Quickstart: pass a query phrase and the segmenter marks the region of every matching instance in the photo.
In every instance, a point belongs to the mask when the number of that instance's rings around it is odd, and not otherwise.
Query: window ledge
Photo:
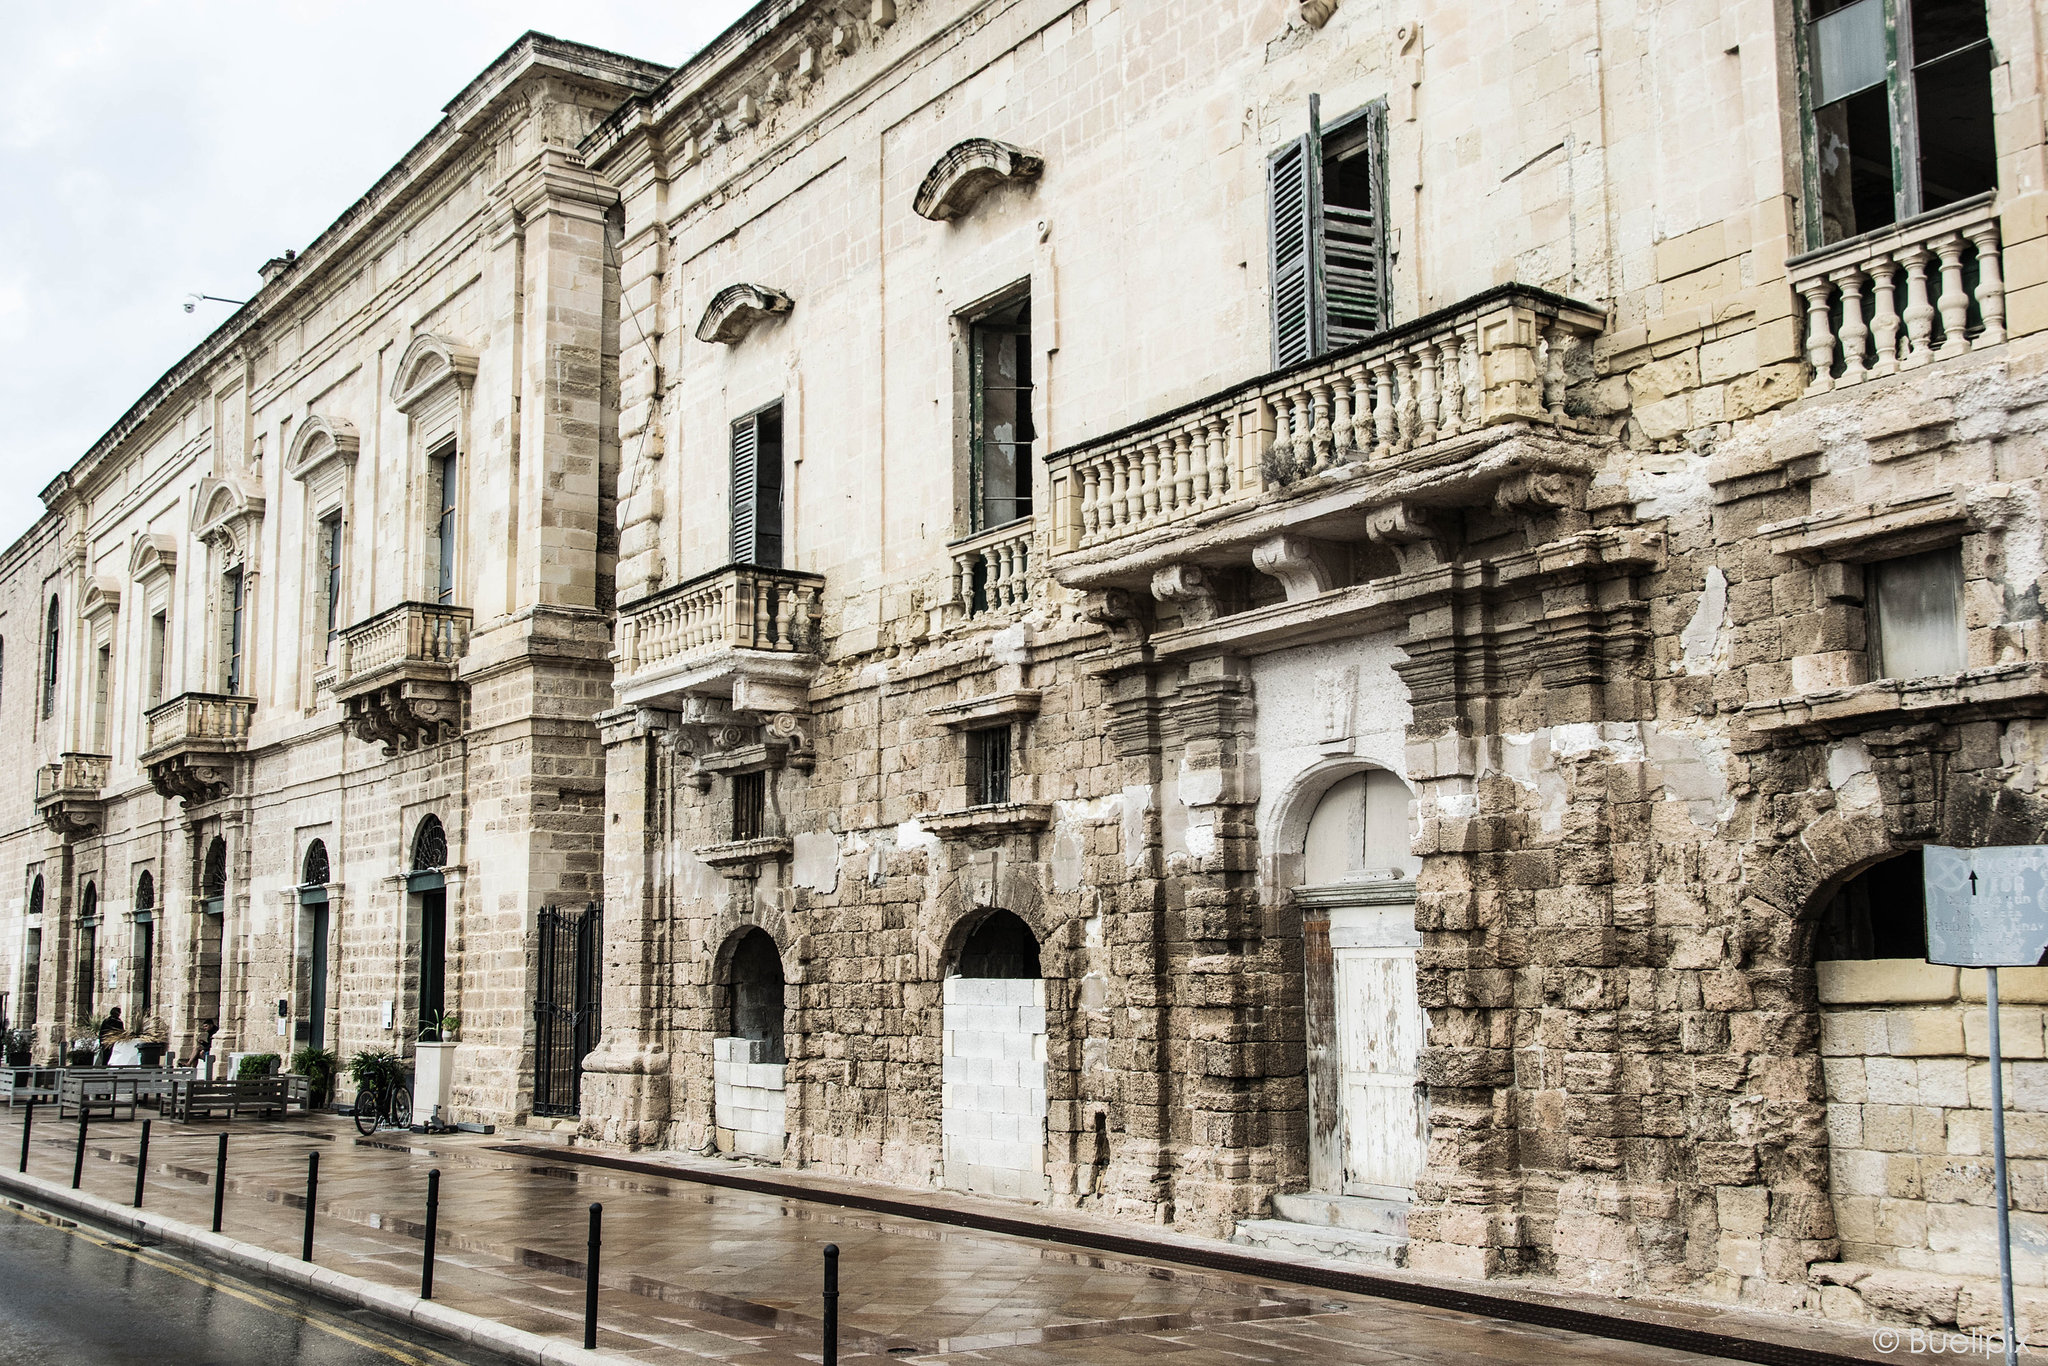
[[[917,818],[924,829],[942,840],[970,839],[1040,831],[1051,824],[1052,804],[1047,802],[1008,802],[972,807],[956,812],[923,814]]]
[[[760,864],[783,862],[792,858],[793,841],[786,837],[769,837],[703,846],[692,849],[692,855],[729,877],[758,877]]]
[[[969,698],[928,708],[926,713],[937,725],[954,730],[975,730],[1035,715],[1040,711],[1042,693],[1035,689],[1014,689]]]
[[[1970,712],[1997,714],[2048,714],[2048,664],[2021,662],[1969,670],[1959,674],[1912,680],[1889,679],[1794,697],[1753,702],[1744,707],[1744,716],[1752,732],[1771,734],[1804,730],[1844,731]]]

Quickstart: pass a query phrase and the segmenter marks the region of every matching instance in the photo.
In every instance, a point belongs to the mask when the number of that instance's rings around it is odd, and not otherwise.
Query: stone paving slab
[[[510,1155],[496,1137],[387,1134],[363,1141],[346,1122],[318,1116],[301,1120],[232,1122],[224,1232],[294,1258],[299,1248],[307,1152],[321,1152],[315,1263],[415,1295],[418,1290],[427,1168],[442,1169],[436,1301],[549,1337],[580,1343],[587,1205],[604,1202],[600,1345],[611,1353],[653,1363],[727,1361],[772,1366],[820,1359],[820,1255],[828,1241],[841,1247],[841,1353],[843,1360],[1017,1363],[1111,1363],[1170,1355],[1181,1366],[1243,1366],[1247,1362],[1588,1362],[1635,1366],[1719,1359],[1472,1315],[1083,1249],[769,1193],[711,1187],[685,1177],[616,1172],[559,1158]],[[210,1220],[215,1137],[224,1128],[155,1123],[144,1202],[150,1211],[204,1227]],[[123,1204],[132,1195],[139,1124],[119,1121],[90,1129],[83,1189]],[[30,1171],[68,1183],[76,1126],[37,1123]],[[19,1116],[0,1125],[0,1155],[19,1153]]]

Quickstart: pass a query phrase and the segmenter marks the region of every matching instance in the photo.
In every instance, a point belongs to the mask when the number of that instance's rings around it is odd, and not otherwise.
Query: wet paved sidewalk
[[[318,1118],[205,1127],[154,1123],[145,1206],[204,1228],[211,1220],[216,1134],[232,1134],[223,1233],[293,1255],[300,1247],[307,1152],[321,1152],[315,1262],[415,1293],[419,1283],[427,1169],[442,1170],[435,1299],[529,1331],[580,1342],[587,1205],[604,1203],[600,1347],[651,1362],[735,1361],[764,1366],[819,1360],[821,1252],[827,1242],[841,1247],[841,1357],[848,1361],[1115,1363],[1173,1355],[1176,1366],[1329,1366],[1333,1363],[1682,1363],[1719,1359],[1464,1314],[1110,1254],[794,1198],[502,1152],[508,1137],[384,1133],[364,1141],[345,1120]],[[132,1198],[139,1122],[96,1123],[89,1131],[83,1189],[122,1204]],[[45,1106],[34,1129],[30,1173],[69,1183],[77,1125],[55,1122]],[[16,1164],[22,1111],[11,1112],[0,1129],[0,1156]]]

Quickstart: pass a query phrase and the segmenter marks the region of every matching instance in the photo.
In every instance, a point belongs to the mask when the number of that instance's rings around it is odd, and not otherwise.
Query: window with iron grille
[[[340,609],[342,590],[342,518],[337,512],[321,520],[319,529],[322,593],[321,615],[327,639],[331,641],[338,633],[341,624]]]
[[[1008,726],[968,732],[969,784],[973,805],[1003,804],[1010,801],[1011,781],[1012,735]]]
[[[970,531],[977,532],[1029,517],[1032,511],[1031,456],[1035,435],[1032,416],[1033,382],[1031,355],[1030,299],[1027,294],[969,321],[970,371]]]
[[[783,452],[782,409],[779,403],[733,423],[731,431],[730,559],[734,563],[769,568],[783,568]]]
[[[238,567],[225,574],[222,591],[222,691],[229,695],[240,695],[243,679],[243,662],[245,611],[245,584],[243,571]]]
[[[1884,227],[1997,187],[1991,84],[1994,61],[1984,0],[1804,0],[1799,35],[1804,95],[1808,202],[1819,210],[1808,214],[1808,246],[1815,248]]]
[[[1385,228],[1385,104],[1379,101],[1322,128],[1319,101],[1311,99],[1309,133],[1275,152],[1268,162],[1269,232],[1275,367],[1285,367],[1365,339],[1388,325],[1388,255]]]
[[[433,527],[429,549],[434,601],[439,604],[453,604],[456,596],[456,523],[458,484],[457,451],[452,441],[435,450],[430,459]]]
[[[59,676],[60,645],[59,602],[54,595],[49,603],[46,623],[44,670],[41,704],[41,715],[45,720],[53,717]]]
[[[736,842],[763,838],[765,833],[766,803],[766,773],[759,771],[735,774],[732,779],[733,810],[732,837]]]
[[[166,674],[168,643],[168,627],[167,612],[160,611],[153,614],[150,620],[149,643],[149,666],[147,684],[148,705],[153,706],[162,701]]]

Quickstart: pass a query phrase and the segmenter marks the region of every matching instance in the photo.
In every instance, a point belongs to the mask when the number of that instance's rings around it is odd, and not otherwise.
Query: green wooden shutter
[[[1367,163],[1362,174],[1349,178],[1370,184],[1369,207],[1345,206],[1325,201],[1322,207],[1327,348],[1336,349],[1363,341],[1387,326],[1387,246],[1385,236],[1385,104],[1377,103],[1364,110],[1359,121],[1363,125],[1353,137],[1331,139],[1335,157]]]
[[[1273,311],[1273,365],[1278,368],[1311,358],[1326,349],[1320,271],[1321,246],[1320,181],[1317,138],[1309,134],[1273,154],[1268,163],[1269,233]]]
[[[754,418],[748,417],[733,424],[731,448],[731,529],[730,558],[733,563],[748,564],[754,563],[757,549],[758,501],[758,429]]]

